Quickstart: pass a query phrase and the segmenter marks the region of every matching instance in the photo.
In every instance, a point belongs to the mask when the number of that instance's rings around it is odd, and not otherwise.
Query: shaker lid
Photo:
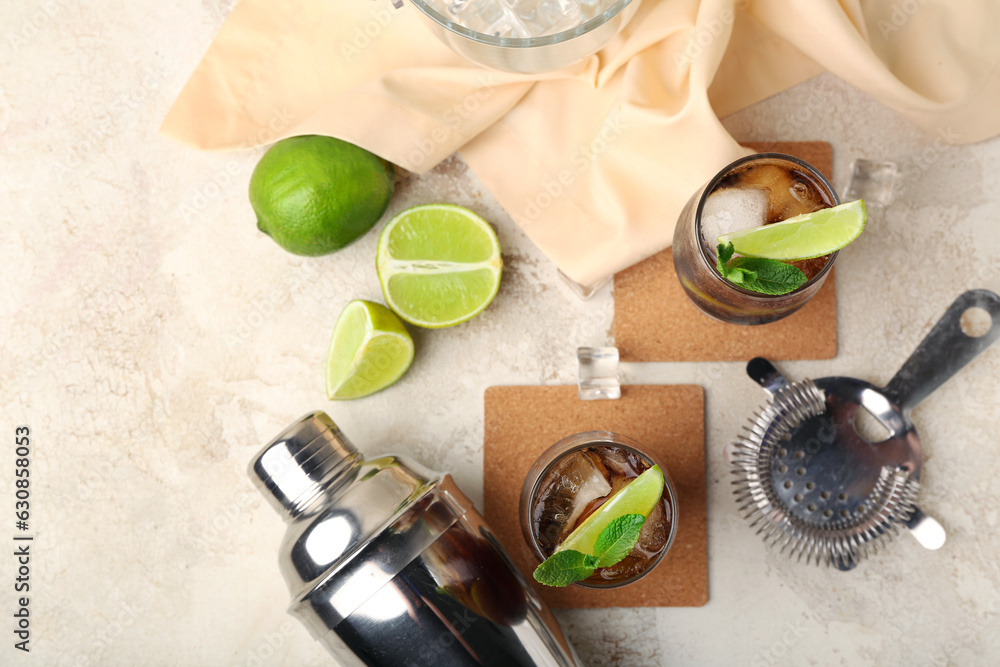
[[[248,475],[273,507],[287,520],[295,517],[307,508],[322,491],[323,486],[360,458],[360,454],[327,414],[320,410],[306,415],[283,431],[254,456],[248,467]]]

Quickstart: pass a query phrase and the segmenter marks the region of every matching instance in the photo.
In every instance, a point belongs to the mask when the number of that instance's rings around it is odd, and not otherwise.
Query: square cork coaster
[[[678,527],[674,544],[655,569],[636,584],[608,590],[585,589],[580,587],[552,588],[532,582],[541,597],[553,608],[645,607],[658,606],[703,606],[708,600],[705,455],[704,446],[704,393],[702,387],[690,385],[623,385],[621,399],[587,401],[579,400],[576,386],[512,386],[487,388],[485,395],[484,490],[484,516],[521,571],[530,576],[538,563],[521,532],[518,509],[521,487],[532,464],[550,445],[570,435],[591,430],[606,430],[626,435],[641,443],[664,464],[676,487]]]
[[[837,351],[835,277],[832,269],[822,288],[802,309],[784,319],[764,325],[750,326],[722,323],[704,314],[691,303],[677,280],[670,247],[614,276],[614,339],[622,361],[743,361],[758,356],[780,360],[833,358]],[[832,147],[826,142],[774,142],[744,144],[757,152],[782,152],[808,161],[830,179],[832,174]]]

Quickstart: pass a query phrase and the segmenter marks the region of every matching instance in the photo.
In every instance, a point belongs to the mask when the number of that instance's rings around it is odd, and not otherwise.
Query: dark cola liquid
[[[765,224],[780,222],[796,216],[831,207],[834,203],[823,186],[807,171],[794,168],[788,163],[780,164],[761,162],[743,166],[726,175],[716,186],[713,192],[729,188],[765,190],[768,195],[768,210]],[[803,271],[809,280],[818,275],[830,259],[829,254],[821,257],[793,262],[788,262]],[[715,257],[715,247],[705,245],[710,257]]]
[[[653,465],[649,461],[632,450],[612,445],[595,445],[582,449],[569,452],[556,461],[539,485],[532,508],[532,527],[539,545],[545,557],[549,557],[570,533],[614,494]],[[624,581],[640,573],[654,562],[667,545],[673,518],[673,510],[665,489],[661,501],[653,509],[644,524],[637,544],[625,559],[613,566],[598,569],[585,582],[589,584],[612,584]]]

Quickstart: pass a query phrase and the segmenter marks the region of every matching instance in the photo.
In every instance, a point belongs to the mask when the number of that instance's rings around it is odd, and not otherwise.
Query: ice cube
[[[764,225],[767,221],[769,200],[767,191],[757,188],[745,188],[733,187],[714,191],[706,199],[702,208],[701,229],[703,245],[709,251],[714,262],[718,242],[717,237],[723,234]]]
[[[578,396],[582,400],[618,399],[621,395],[621,389],[618,377],[619,356],[617,347],[581,347],[577,349],[578,363]]]
[[[573,528],[584,511],[593,501],[606,496],[611,492],[611,487],[596,455],[584,450],[567,455],[545,478],[540,486],[533,517],[540,545],[544,551],[551,552]]]
[[[578,0],[508,0],[533,36],[549,35],[571,29],[580,25],[584,22],[583,8]]]
[[[635,457],[630,455],[627,450],[615,447],[601,447],[597,452],[603,465],[613,477],[616,476],[635,476],[637,471]]]
[[[648,562],[648,558],[638,557],[638,558],[630,554],[617,563],[601,570],[601,577],[606,580],[613,581],[618,581],[629,578],[640,573],[645,569]]]
[[[795,180],[789,189],[789,192],[793,199],[801,203],[809,203],[813,200],[812,191],[808,184],[802,180]]]
[[[627,484],[631,482],[633,478],[629,478],[618,476],[612,476],[610,480],[611,488],[611,494],[616,494],[624,488]]]
[[[828,203],[823,198],[816,186],[801,178],[795,177],[787,190],[772,193],[771,202],[771,211],[772,221],[779,221],[788,219],[792,217],[809,213],[828,207]]]
[[[739,174],[739,185],[746,187],[762,188],[773,192],[782,190],[787,191],[792,186],[794,179],[792,172],[787,168],[773,164],[755,164]]]
[[[765,189],[769,196],[768,222],[776,222],[824,208],[826,204],[815,187],[795,172],[787,168],[771,164],[753,166],[740,175],[739,184]]]
[[[893,200],[893,187],[898,171],[897,165],[892,162],[882,162],[858,158],[852,162],[850,180],[846,188],[845,201],[852,201],[858,199],[864,199],[867,205],[873,205],[888,206]]]
[[[554,34],[577,27],[586,20],[585,9],[580,0],[431,0],[431,5],[443,15],[472,30],[489,35],[512,38],[528,38]]]
[[[480,33],[494,36],[524,38],[531,36],[528,27],[524,25],[520,17],[511,7],[509,3],[502,0],[436,0],[444,3],[444,10],[443,15],[470,29]]]
[[[658,553],[665,545],[669,534],[669,528],[663,503],[662,501],[656,504],[648,516],[642,527],[637,544],[638,548],[650,554]]]
[[[604,467],[608,471],[612,488],[612,494],[616,493],[632,481],[647,467],[637,455],[627,450],[615,447],[603,447],[596,450]]]

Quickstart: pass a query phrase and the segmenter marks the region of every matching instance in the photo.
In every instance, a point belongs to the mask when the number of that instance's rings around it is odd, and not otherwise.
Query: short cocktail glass
[[[840,201],[831,184],[816,168],[797,158],[779,153],[763,153],[742,158],[728,165],[692,196],[681,213],[675,229],[673,241],[673,259],[677,275],[683,288],[695,306],[708,315],[724,322],[753,325],[771,322],[792,314],[812,298],[820,288],[833,265],[837,252],[818,258],[793,263],[806,273],[808,282],[788,294],[773,296],[751,291],[725,281],[716,267],[716,238],[719,234],[781,221],[802,214],[838,205]]]
[[[638,542],[625,559],[607,568],[599,568],[588,578],[573,585],[591,588],[614,588],[635,582],[650,572],[662,559],[674,541],[677,529],[677,505],[674,487],[666,469],[637,442],[623,435],[605,431],[592,431],[573,435],[561,440],[546,450],[530,469],[522,488],[519,508],[522,533],[540,562],[552,555],[562,541],[612,494],[625,486],[649,468],[659,465],[664,477],[664,488],[660,500],[653,508],[643,525]]]

